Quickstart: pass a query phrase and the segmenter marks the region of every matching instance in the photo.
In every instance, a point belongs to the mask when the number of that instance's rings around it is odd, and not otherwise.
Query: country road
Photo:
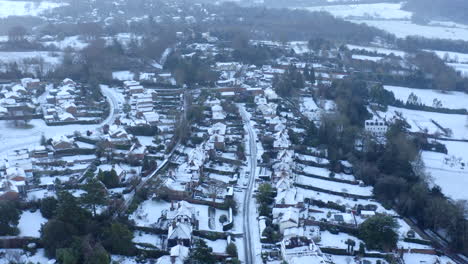
[[[248,140],[249,150],[250,156],[247,156],[250,158],[249,163],[249,171],[250,173],[248,185],[245,194],[243,204],[243,220],[244,242],[244,247],[245,263],[256,263],[256,257],[257,255],[255,251],[256,244],[252,237],[253,236],[252,223],[256,224],[256,213],[254,200],[252,196],[255,182],[257,167],[257,149],[255,135],[247,113],[243,106],[239,106],[240,113],[242,117],[244,123],[244,127],[248,135]]]

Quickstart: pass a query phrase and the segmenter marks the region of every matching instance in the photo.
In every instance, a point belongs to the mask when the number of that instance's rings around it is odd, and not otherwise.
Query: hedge
[[[194,236],[196,236],[207,239],[211,241],[214,241],[220,239],[227,239],[228,235],[225,233],[210,231],[194,230],[193,233]]]
[[[424,245],[431,246],[432,244],[432,242],[427,240],[418,239],[410,238],[406,238],[405,237],[404,242],[413,243]]]

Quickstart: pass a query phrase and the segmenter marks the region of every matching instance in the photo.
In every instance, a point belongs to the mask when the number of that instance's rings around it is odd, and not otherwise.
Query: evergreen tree
[[[87,183],[84,188],[86,192],[86,193],[83,197],[83,203],[89,207],[92,211],[93,216],[96,216],[96,210],[97,206],[106,204],[106,191],[102,184],[95,178],[91,178]]]
[[[6,201],[0,201],[0,235],[2,236],[11,235],[15,235],[18,233],[18,229],[15,227],[18,223],[20,218],[20,212],[16,206],[14,202],[9,201],[5,200]]]
[[[50,219],[55,215],[58,203],[58,201],[53,197],[46,197],[41,200],[40,211],[43,217]]]

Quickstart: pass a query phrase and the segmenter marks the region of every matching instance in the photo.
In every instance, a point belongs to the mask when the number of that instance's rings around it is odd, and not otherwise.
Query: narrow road
[[[120,109],[123,104],[122,100],[116,96],[115,92],[110,89],[107,85],[100,85],[101,92],[103,95],[107,100],[109,104],[109,114],[107,118],[101,122],[101,126],[108,125],[112,125],[115,121],[120,113],[121,109]]]
[[[249,168],[250,173],[248,185],[245,194],[243,204],[243,217],[244,245],[245,263],[250,264],[256,262],[255,241],[254,243],[252,237],[253,233],[252,228],[252,224],[256,224],[256,213],[254,201],[253,197],[253,192],[256,175],[257,163],[257,149],[255,135],[247,113],[243,106],[239,106],[240,113],[242,117],[244,124],[245,129],[248,134],[248,142],[250,153]]]

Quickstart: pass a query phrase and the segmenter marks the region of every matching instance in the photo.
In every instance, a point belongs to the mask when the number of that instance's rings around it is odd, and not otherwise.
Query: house
[[[289,263],[299,264],[300,263],[321,264],[325,264],[334,263],[323,254],[318,246],[310,239],[304,236],[292,236],[285,238],[281,241],[281,252],[283,259]]]
[[[10,201],[19,199],[20,196],[19,191],[14,184],[10,181],[5,179],[1,179],[0,182],[0,200],[10,200]]]
[[[76,86],[76,84],[72,79],[68,78],[67,78],[62,81],[62,85],[67,86]]]
[[[288,207],[296,207],[303,202],[303,197],[304,196],[299,193],[298,193],[296,188],[288,188],[290,189],[285,189],[278,192],[277,196],[275,198],[275,207],[285,208]]]
[[[62,150],[71,149],[75,147],[74,142],[74,140],[65,136],[57,136],[59,137],[54,137],[52,140],[52,145],[55,150]]]
[[[136,85],[138,86],[132,86],[128,88],[128,92],[132,95],[139,94],[144,92],[144,87],[140,85]]]
[[[62,107],[62,109],[68,113],[73,114],[71,115],[76,115],[77,111],[77,106],[72,102],[66,101],[68,102],[64,102],[61,107]]]
[[[163,214],[168,221],[172,222],[189,224],[192,226],[197,226],[196,212],[193,206],[187,202],[185,201],[180,201],[175,205],[171,202],[171,207],[169,211],[167,211],[163,212]]]
[[[376,136],[382,136],[386,134],[388,130],[388,127],[385,121],[384,120],[380,120],[376,119],[374,120],[366,120],[365,123],[365,130],[370,133]]]
[[[65,112],[58,115],[59,120],[65,122],[69,122],[76,121],[76,119],[71,113]]]
[[[226,133],[227,127],[224,123],[218,122],[208,128],[208,134],[211,135],[217,134],[220,135],[225,135]]]
[[[285,130],[278,132],[275,134],[274,135],[275,141],[274,139],[273,145],[274,149],[287,149],[289,148],[291,144],[289,140],[289,136],[287,131],[285,128]]]
[[[212,119],[215,121],[222,121],[226,118],[226,114],[224,113],[223,108],[221,105],[215,105],[211,107],[212,115]]]
[[[263,180],[267,181],[271,180],[272,174],[272,172],[268,169],[265,167],[261,166],[258,174],[258,177]]]
[[[173,247],[177,245],[182,245],[186,247],[190,247],[191,246],[192,236],[192,227],[190,224],[186,223],[179,222],[175,222],[169,227],[167,239],[167,243],[168,247]]]
[[[125,143],[126,142],[129,140],[129,136],[127,132],[126,132],[124,128],[117,125],[113,125],[109,127],[109,129],[108,133],[113,142],[118,141]]]
[[[225,148],[225,136],[217,134],[215,134],[210,137],[209,142],[213,144],[214,148],[217,150],[224,150]]]
[[[38,89],[40,85],[40,80],[38,79],[28,78],[24,78],[20,80],[22,81],[21,82],[22,86],[29,90],[36,89]]]
[[[12,92],[22,95],[23,95],[27,94],[27,90],[21,85],[19,84],[14,85],[11,89],[12,91]]]
[[[277,220],[281,234],[282,233],[287,229],[289,228],[298,227],[299,225],[299,209],[293,207],[289,207],[285,210],[275,210],[278,208],[274,208],[273,212],[273,216],[275,217],[275,213],[279,215],[277,215]]]
[[[154,112],[144,112],[143,115],[143,117],[149,125],[154,126],[156,126],[159,122],[160,118],[158,113]]]
[[[180,261],[182,264],[188,258],[189,254],[189,248],[182,245],[175,245],[177,246],[172,247],[170,251],[171,264],[172,263],[177,263],[175,262]]]
[[[130,87],[134,86],[138,86],[141,84],[137,81],[129,80],[128,81],[124,81],[124,87],[127,91]]]
[[[30,156],[33,158],[47,158],[49,156],[49,152],[45,146],[36,146],[30,150]]]
[[[128,153],[128,157],[135,158],[133,159],[139,160],[143,160],[145,156],[146,152],[146,147],[140,144],[136,143],[134,144],[133,144]]]
[[[169,252],[171,254],[164,256],[163,256],[157,259],[156,264],[184,264],[189,255],[190,250],[189,248],[182,245],[177,245],[173,247],[172,247]]]

